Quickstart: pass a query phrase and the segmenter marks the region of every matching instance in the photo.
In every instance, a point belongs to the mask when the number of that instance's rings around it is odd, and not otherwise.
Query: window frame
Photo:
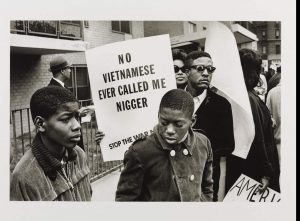
[[[132,35],[132,23],[131,21],[119,20],[117,21],[111,21],[111,29],[113,33],[126,34]],[[122,31],[122,22],[129,22],[129,33]],[[119,30],[114,30],[113,27],[113,22],[119,22]]]

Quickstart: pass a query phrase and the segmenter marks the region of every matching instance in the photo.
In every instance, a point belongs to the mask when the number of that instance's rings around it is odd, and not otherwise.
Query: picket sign
[[[115,160],[123,160],[124,153],[133,142],[138,139],[151,134],[154,126],[158,121],[158,110],[161,98],[168,90],[176,88],[176,82],[173,65],[170,40],[169,35],[161,35],[157,36],[135,39],[118,42],[97,47],[86,51],[86,57],[93,101],[94,101],[95,110],[98,127],[105,135],[100,145],[104,161]]]
[[[245,201],[254,202],[278,202],[281,200],[280,193],[277,192],[269,188],[268,188],[262,193],[258,193],[258,189],[261,184],[255,180],[243,174],[242,174],[232,187],[230,189],[224,199],[223,202],[237,201],[242,201],[247,202]]]

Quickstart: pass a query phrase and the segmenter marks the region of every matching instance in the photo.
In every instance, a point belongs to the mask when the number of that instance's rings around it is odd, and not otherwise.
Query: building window
[[[262,46],[262,53],[265,54],[267,53],[267,47],[266,46]]]
[[[31,20],[27,21],[12,21],[10,22],[11,30],[12,33],[22,33],[28,35],[40,36],[52,38],[68,39],[77,40],[83,40],[83,25],[81,21],[75,21],[67,20],[63,21],[47,20]]]
[[[82,39],[82,26],[81,21],[69,20],[63,20],[65,21],[60,21],[60,36],[63,37],[67,38]]]
[[[72,66],[72,70],[71,77],[67,83],[66,81],[66,87],[71,90],[78,100],[80,101],[84,100],[85,101],[90,101],[91,103],[91,96],[89,79],[88,75],[88,71],[86,65],[74,65],[76,66]]]
[[[130,22],[128,21],[113,21],[111,22],[112,26],[112,30],[118,32],[124,33],[131,34],[130,26]]]
[[[202,29],[203,30],[207,30],[207,28],[203,26]]]
[[[188,32],[190,33],[197,32],[197,27],[195,23],[189,22],[188,23]]]
[[[276,54],[280,54],[281,52],[281,46],[280,45],[276,45],[275,51],[276,49]]]
[[[84,26],[85,28],[89,28],[89,21],[85,20],[84,22]]]
[[[277,29],[275,31],[275,37],[278,38],[280,37],[280,31],[281,30]]]

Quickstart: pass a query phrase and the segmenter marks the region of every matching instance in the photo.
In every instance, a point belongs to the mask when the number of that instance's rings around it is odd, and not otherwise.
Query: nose
[[[81,125],[79,121],[74,117],[72,121],[72,130],[75,131],[80,130],[81,129]]]
[[[175,134],[175,130],[173,125],[171,124],[169,124],[166,129],[166,133],[169,135],[171,135]]]
[[[206,68],[205,68],[203,72],[202,73],[203,76],[209,76],[209,74]]]

